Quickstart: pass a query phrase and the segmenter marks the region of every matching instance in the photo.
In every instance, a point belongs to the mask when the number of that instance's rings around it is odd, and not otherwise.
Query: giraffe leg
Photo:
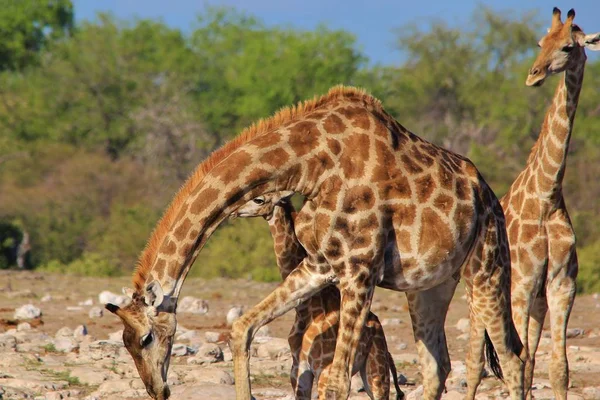
[[[451,278],[437,286],[424,291],[406,293],[407,297],[414,335],[420,362],[424,388],[423,399],[439,399],[445,387],[445,381],[451,369],[450,359],[448,352],[444,326],[449,305],[454,293],[458,280]]]
[[[476,316],[471,310],[470,313],[470,325],[469,346],[466,359],[467,375],[467,393],[465,397],[466,400],[474,400],[477,389],[481,381],[484,364],[485,325]]]
[[[502,219],[496,215],[490,215],[483,226],[480,238],[469,258],[464,275],[468,286],[472,288],[470,295],[471,300],[470,307],[472,311],[474,323],[483,325],[488,336],[488,360],[493,370],[497,371],[497,375],[503,375],[512,400],[520,400],[524,398],[524,388],[523,383],[524,364],[528,359],[526,346],[523,345],[518,335],[511,315],[510,270],[511,266],[508,251],[505,226]],[[502,370],[496,368],[498,360]]]
[[[527,394],[527,399],[531,400],[532,396],[531,389],[535,364],[535,356],[540,340],[546,314],[548,309],[546,297],[539,297],[534,299],[529,319],[528,338],[528,342],[530,361],[530,368],[526,368],[525,381],[524,381]]]
[[[331,274],[315,274],[312,268],[308,267],[304,260],[272,293],[234,322],[231,332],[231,344],[234,366],[234,375],[236,383],[236,399],[241,400],[251,400],[249,361],[249,350],[254,333],[262,326],[285,313],[294,307],[298,301],[304,300],[332,282],[336,278]]]
[[[304,333],[307,326],[308,316],[308,304],[310,300],[304,302],[296,308],[296,315],[294,323],[288,336],[288,342],[290,347],[292,358],[292,364],[290,374],[291,387],[295,393],[298,385],[298,381],[300,377],[300,363]]]
[[[569,378],[568,363],[566,351],[566,332],[567,326],[574,300],[576,291],[577,260],[574,252],[569,263],[569,268],[562,269],[562,273],[549,280],[546,288],[550,318],[552,346],[552,354],[549,369],[549,378],[556,399],[561,400],[566,400]]]
[[[374,290],[373,278],[363,267],[363,271],[340,279],[341,302],[340,307],[340,320],[333,362],[329,374],[325,399],[347,399],[350,391],[350,379],[361,334],[367,320]]]
[[[390,370],[389,361],[392,359],[388,355],[387,347],[384,334],[378,321],[375,323],[380,326],[373,328],[374,333],[370,347],[361,371],[361,376],[367,393],[371,399],[380,400],[389,399],[390,393]]]

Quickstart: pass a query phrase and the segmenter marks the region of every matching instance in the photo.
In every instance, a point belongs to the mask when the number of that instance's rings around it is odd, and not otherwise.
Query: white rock
[[[400,343],[395,347],[399,350],[403,350],[407,349],[408,345],[405,343]]]
[[[68,311],[76,312],[77,311],[82,311],[83,309],[83,307],[79,306],[67,306],[66,309]]]
[[[215,363],[221,361],[224,359],[222,350],[218,345],[210,343],[205,343],[198,349],[196,355],[188,359],[188,364],[206,364]]]
[[[233,385],[234,380],[231,374],[226,371],[217,368],[207,367],[206,368],[194,369],[187,373],[185,377],[185,382],[202,383],[207,383]]]
[[[412,391],[406,396],[406,400],[419,400],[423,399],[424,389],[423,385],[421,385],[416,388],[416,389]]]
[[[286,359],[292,356],[289,348],[289,344],[287,340],[282,338],[269,338],[269,341],[261,344],[257,348],[257,356],[261,358],[266,358],[274,360],[279,360]]]
[[[199,315],[208,313],[209,308],[207,300],[199,299],[191,296],[187,296],[179,300],[177,310],[178,312],[198,314]]]
[[[198,337],[198,333],[194,330],[188,330],[186,331],[181,333],[177,332],[176,335],[176,340],[190,340],[194,339]]]
[[[103,316],[103,309],[99,307],[92,307],[89,311],[88,316],[91,318],[98,318]]]
[[[55,347],[57,351],[67,353],[79,348],[79,344],[72,338],[66,337],[59,337],[53,341],[54,347]]]
[[[47,294],[43,296],[40,300],[42,302],[48,302],[52,300],[52,296],[49,294]]]
[[[381,320],[381,325],[384,326],[397,326],[402,324],[403,322],[401,319],[397,318],[385,318]]]
[[[93,304],[93,300],[90,298],[89,298],[86,300],[78,303],[79,306],[92,306]]]
[[[587,387],[582,390],[582,395],[587,399],[600,399],[600,386],[596,387]]]
[[[113,332],[109,334],[109,340],[111,341],[122,342],[123,334],[123,330],[118,330],[120,331]]]
[[[44,400],[61,400],[64,398],[62,394],[59,392],[53,391],[55,392],[47,392],[44,396]]]
[[[468,333],[470,330],[470,320],[467,318],[463,318],[459,319],[456,325],[456,328],[460,331],[464,333]]]
[[[77,339],[81,339],[86,336],[88,335],[87,327],[84,325],[80,325],[76,327],[73,333],[73,336]]]
[[[41,317],[42,313],[40,309],[31,304],[27,304],[20,307],[15,310],[14,319],[31,319]]]
[[[215,343],[219,342],[220,337],[220,333],[218,332],[206,331],[205,334],[205,338],[206,342],[211,343]]]
[[[31,325],[27,322],[21,322],[23,323],[19,323],[17,327],[17,331],[20,332],[27,331],[31,330]]]
[[[264,325],[255,333],[255,337],[270,337],[270,329],[268,325]]]
[[[63,337],[73,337],[73,330],[66,326],[61,328],[56,332],[55,336],[56,338]]]
[[[177,356],[184,356],[190,354],[192,354],[196,352],[196,350],[192,348],[187,346],[184,344],[177,343],[173,345],[172,350],[172,355]]]
[[[119,306],[123,306],[130,302],[130,298],[126,296],[113,293],[109,291],[104,291],[99,294],[98,299],[99,297],[99,303],[103,305],[109,303]]]
[[[566,337],[569,338],[573,338],[581,336],[583,336],[585,332],[584,329],[576,328],[568,328],[566,332]]]
[[[227,326],[231,327],[234,321],[244,314],[244,312],[243,307],[235,306],[230,309],[227,314],[226,319],[227,323]]]
[[[15,337],[11,335],[4,333],[5,334],[0,334],[0,351],[5,351],[13,349],[16,347],[17,341]]]

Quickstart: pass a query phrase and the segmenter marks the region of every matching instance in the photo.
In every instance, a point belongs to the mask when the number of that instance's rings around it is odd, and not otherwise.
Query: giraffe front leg
[[[527,397],[528,400],[532,400],[532,392],[531,390],[535,366],[535,356],[540,340],[546,314],[548,309],[546,297],[539,297],[533,300],[529,320],[528,337],[528,342],[530,365],[526,368],[525,381],[525,388],[528,388]]]
[[[335,278],[330,274],[316,274],[313,267],[309,267],[305,260],[270,294],[258,304],[234,322],[231,333],[231,347],[233,356],[236,396],[237,400],[252,400],[251,392],[249,362],[249,349],[255,332],[262,326],[285,313],[294,307],[298,301],[304,300],[332,282]]]
[[[340,320],[333,362],[329,373],[325,398],[333,400],[347,399],[350,391],[350,379],[359,342],[370,308],[374,287],[372,277],[367,269],[363,267],[361,272],[345,277],[340,282],[341,303],[340,308]]]
[[[559,275],[553,279],[549,279],[547,286],[547,295],[550,318],[552,349],[552,354],[549,369],[549,378],[556,399],[561,400],[566,400],[568,387],[569,378],[568,361],[566,351],[566,331],[570,315],[576,292],[577,261],[574,251],[572,257],[569,263],[569,268],[563,269]]]
[[[439,399],[445,387],[445,382],[451,368],[444,328],[445,321],[449,305],[454,293],[458,280],[452,278],[433,288],[419,292],[411,292],[406,294],[408,302],[415,340],[419,357],[423,379],[424,390],[423,399]]]

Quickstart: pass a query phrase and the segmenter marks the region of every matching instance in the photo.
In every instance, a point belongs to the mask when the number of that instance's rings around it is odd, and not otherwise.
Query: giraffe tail
[[[489,336],[487,331],[485,331],[485,346],[486,358],[489,366],[495,376],[499,379],[503,381],[503,375],[499,360],[497,353]]]
[[[401,389],[400,389],[398,380],[397,371],[392,357],[390,353],[388,351],[387,355],[389,362],[389,366],[391,371],[394,384],[396,391],[396,400],[403,400],[405,397],[405,395]]]

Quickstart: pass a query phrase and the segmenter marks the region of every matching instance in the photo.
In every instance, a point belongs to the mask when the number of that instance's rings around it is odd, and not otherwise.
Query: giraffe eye
[[[258,197],[253,199],[253,202],[258,205],[262,205],[266,202],[265,201],[263,198],[259,197]]]
[[[571,52],[574,48],[574,46],[572,45],[567,45],[562,48],[562,52],[563,51],[567,53]]]
[[[153,337],[152,332],[150,332],[142,337],[140,340],[140,344],[142,348],[144,348],[151,344],[153,340]]]

